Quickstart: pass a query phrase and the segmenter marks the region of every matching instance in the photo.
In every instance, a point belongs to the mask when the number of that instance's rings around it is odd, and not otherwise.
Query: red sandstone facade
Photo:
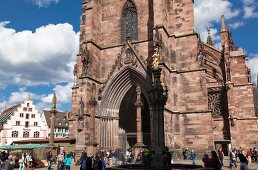
[[[103,1],[89,0],[82,3],[83,10],[81,23],[80,50],[74,72],[76,79],[72,94],[72,110],[70,122],[70,135],[76,137],[76,149],[80,150],[97,145],[102,148],[132,147],[137,143],[136,132],[139,132],[137,122],[142,121],[143,144],[150,145],[150,121],[151,117],[148,98],[150,86],[150,81],[148,81],[149,69],[154,51],[153,42],[156,38],[161,45],[160,50],[160,66],[162,70],[162,84],[168,88],[168,101],[165,107],[164,119],[165,127],[165,143],[169,148],[178,149],[186,147],[201,151],[212,149],[217,144],[227,148],[231,143],[232,147],[252,147],[258,144],[258,126],[255,114],[253,92],[254,87],[250,80],[250,71],[247,67],[245,61],[246,57],[243,50],[235,48],[231,35],[222,17],[221,32],[221,38],[222,50],[214,47],[210,35],[206,43],[201,42],[194,30],[193,0],[179,0],[175,1],[161,0],[107,0]],[[141,120],[138,120],[136,102],[136,86],[141,86],[142,111]]]

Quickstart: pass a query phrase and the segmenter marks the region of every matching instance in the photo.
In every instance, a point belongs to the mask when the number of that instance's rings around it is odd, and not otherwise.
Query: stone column
[[[161,68],[157,67],[153,67],[152,71],[153,77],[152,89],[149,92],[149,98],[151,106],[151,137],[152,157],[152,161],[151,163],[152,169],[168,169],[168,166],[166,158],[166,154],[164,136],[164,107],[167,101],[167,89],[162,87],[160,79],[161,73]]]
[[[96,148],[98,144],[95,140],[95,111],[97,103],[96,99],[95,97],[91,97],[91,101],[90,99],[89,104],[91,108],[90,111],[91,109],[91,115],[90,113],[91,117],[90,119],[91,121],[90,136],[90,141],[86,144],[87,148],[87,153],[90,154],[95,154],[96,152]]]
[[[135,105],[137,109],[137,116],[136,120],[137,124],[137,142],[134,147],[135,149],[135,154],[136,156],[140,153],[141,149],[145,147],[144,143],[143,145],[142,127],[142,120],[141,113],[143,105],[142,101],[141,100],[141,87],[138,85],[137,84],[136,90],[137,94],[137,98],[135,104]]]
[[[50,134],[50,138],[49,143],[50,145],[54,145],[54,136],[55,124],[56,118],[57,110],[51,110],[51,121]]]
[[[51,123],[50,132],[50,136],[49,145],[55,146],[54,145],[54,136],[55,124],[57,111],[56,108],[56,103],[57,99],[56,98],[56,94],[54,94],[52,99],[52,103],[51,116]]]

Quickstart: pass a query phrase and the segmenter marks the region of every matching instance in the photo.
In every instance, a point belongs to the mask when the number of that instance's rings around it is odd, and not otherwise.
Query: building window
[[[32,113],[31,118],[35,118],[35,114],[33,114]]]
[[[20,113],[20,117],[24,117],[24,114],[22,113]]]
[[[24,131],[23,134],[24,139],[25,138],[29,138],[29,132],[28,131]]]
[[[30,108],[27,110],[31,112],[32,110],[32,108]]]
[[[25,127],[28,128],[29,126],[29,122],[27,120],[25,123]]]
[[[12,131],[12,137],[18,137],[18,131]]]
[[[23,111],[27,111],[27,107],[25,107],[24,106]]]
[[[34,122],[34,126],[38,126],[38,122]]]
[[[137,12],[135,4],[131,1],[133,0],[128,0],[124,6],[122,13],[121,24],[122,28],[121,29],[122,43],[126,42],[127,37],[128,38],[131,40],[138,40],[138,25]]]
[[[29,103],[27,103],[27,107],[29,107]]]
[[[29,114],[26,114],[26,119],[29,119]]]
[[[18,125],[20,125],[20,121],[16,121],[16,125],[20,126]]]
[[[37,131],[35,132],[34,133],[34,138],[39,138],[39,134],[41,134]]]

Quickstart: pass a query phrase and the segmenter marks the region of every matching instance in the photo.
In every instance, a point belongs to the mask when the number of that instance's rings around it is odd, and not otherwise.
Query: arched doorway
[[[150,145],[150,110],[149,110],[147,94],[150,88],[150,81],[146,74],[143,70],[139,70],[131,66],[126,66],[119,71],[107,84],[103,92],[103,97],[99,106],[98,111],[98,115],[100,118],[99,131],[97,131],[99,138],[99,143],[101,148],[107,149],[111,149],[122,148],[121,140],[125,149],[127,145],[127,137],[132,137],[128,146],[132,146],[135,142],[136,136],[136,123],[137,125],[136,116],[136,107],[133,106],[136,100],[136,87],[138,84],[141,88],[141,99],[143,103],[142,114],[141,114],[143,122],[142,121],[143,141],[144,145]],[[127,126],[125,121],[131,121],[130,125],[135,124],[131,126]],[[122,137],[121,134],[125,134]]]
[[[137,133],[136,135],[137,129],[137,123],[136,121],[137,117],[136,113],[137,111],[137,107],[135,106],[136,98],[136,87],[132,86],[127,92],[123,98],[120,106],[119,113],[119,118],[120,138],[120,148],[121,146],[123,152],[125,152],[125,150],[129,148],[133,148],[134,146],[137,142]],[[143,142],[144,145],[149,146],[150,146],[151,142],[150,127],[150,112],[147,100],[143,94],[141,94],[141,100],[143,104],[143,106],[141,110],[141,118]]]

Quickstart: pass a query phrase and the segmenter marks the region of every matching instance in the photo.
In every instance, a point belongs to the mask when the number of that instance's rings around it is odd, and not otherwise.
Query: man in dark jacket
[[[5,160],[4,165],[4,170],[13,170],[14,168],[14,163],[12,157],[12,155],[9,155],[7,160]]]

